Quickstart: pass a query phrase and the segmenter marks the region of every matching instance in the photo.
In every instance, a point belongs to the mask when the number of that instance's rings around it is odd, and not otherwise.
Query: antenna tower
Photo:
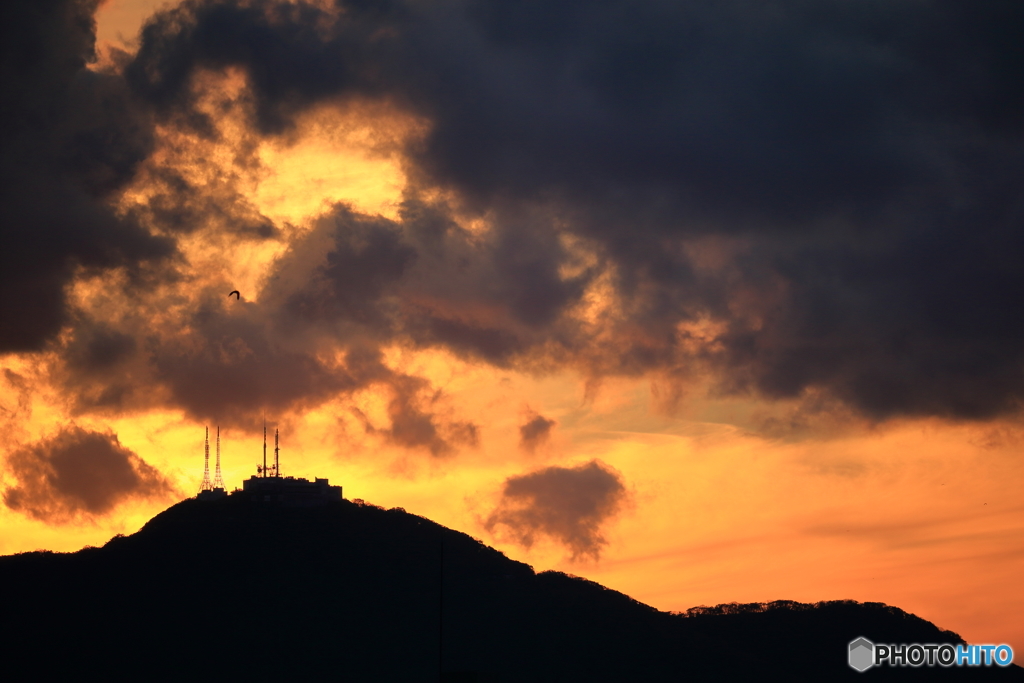
[[[226,488],[222,477],[220,457],[221,453],[220,442],[220,429],[218,425],[217,429],[216,446],[216,463],[215,476],[212,485],[213,489],[224,489]]]
[[[205,443],[205,455],[204,474],[200,489],[200,492],[212,490],[213,486],[210,481],[209,464],[209,431],[207,426],[206,430]]]
[[[279,430],[275,428],[275,458],[274,471],[276,477],[280,477],[279,462]]]
[[[267,477],[267,469],[266,460],[267,444],[266,421],[264,417],[264,425],[263,458],[263,466],[261,471],[263,477]]]

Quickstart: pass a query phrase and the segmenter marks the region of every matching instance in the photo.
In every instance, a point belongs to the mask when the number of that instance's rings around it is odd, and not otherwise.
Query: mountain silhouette
[[[212,501],[186,500],[157,515],[137,533],[73,553],[32,552],[0,558],[0,580],[5,588],[0,618],[0,664],[3,680],[268,681],[464,682],[793,681],[984,679],[1024,680],[1022,668],[873,668],[860,675],[846,664],[848,643],[860,635],[879,643],[962,643],[961,637],[888,605],[837,601],[809,605],[790,602],[699,608],[684,615],[662,612],[594,582],[556,572],[539,572],[464,534],[400,510],[347,501],[303,508],[253,502],[239,494]]]

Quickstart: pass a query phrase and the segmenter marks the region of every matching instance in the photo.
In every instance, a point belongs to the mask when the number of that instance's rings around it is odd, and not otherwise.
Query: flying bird
[[[240,294],[238,290],[234,290],[228,294],[229,299],[231,295],[235,295],[237,301],[238,300],[240,299]]]

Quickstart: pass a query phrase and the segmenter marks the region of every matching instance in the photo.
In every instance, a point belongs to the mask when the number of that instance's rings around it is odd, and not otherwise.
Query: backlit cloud
[[[546,418],[538,413],[532,411],[526,416],[530,419],[519,428],[520,436],[520,447],[528,451],[532,452],[540,445],[548,440],[552,429],[557,424],[554,420]]]
[[[499,504],[485,521],[485,528],[492,533],[500,531],[509,533],[517,543],[530,548],[540,537],[547,537],[565,546],[574,560],[590,557],[597,560],[602,547],[607,543],[600,528],[620,511],[627,498],[627,491],[620,475],[597,460],[575,467],[552,466],[524,475],[511,477],[505,482]]]
[[[143,33],[140,51],[125,73],[130,87],[166,121],[203,123],[193,84],[203,70],[239,69],[248,80],[250,126],[260,136],[289,132],[300,113],[323,101],[379,100],[429,122],[426,133],[406,150],[411,193],[438,187],[458,198],[459,212],[486,218],[491,228],[481,242],[455,237],[455,214],[443,208],[434,220],[434,258],[426,258],[427,237],[414,212],[355,251],[338,250],[321,275],[325,310],[307,296],[301,310],[380,318],[372,291],[359,312],[336,286],[377,288],[386,280],[428,286],[405,297],[398,322],[418,344],[439,344],[501,365],[544,357],[583,366],[590,374],[662,372],[685,381],[695,364],[715,372],[718,392],[793,399],[813,390],[826,392],[872,418],[919,414],[983,418],[1018,409],[1023,390],[1020,317],[1005,315],[1022,289],[1021,182],[1020,58],[1008,29],[1022,10],[1014,2],[966,6],[954,3],[797,3],[782,11],[730,2],[702,5],[596,3],[584,9],[557,2],[541,10],[505,3],[340,5],[341,11],[300,3],[192,2],[153,17]],[[603,273],[607,296],[591,329],[579,317]],[[384,250],[394,258],[364,278],[354,264]],[[715,333],[699,340],[687,331],[707,321]],[[430,281],[443,275],[463,286],[453,293]],[[582,248],[589,252],[590,268],[572,268]]]
[[[0,221],[5,227],[0,259],[0,353],[38,350],[70,320],[66,288],[81,270],[126,269],[137,278],[162,265],[174,252],[174,242],[144,230],[131,216],[118,215],[108,200],[127,184],[152,148],[152,125],[147,108],[138,105],[123,79],[117,74],[87,70],[86,63],[94,58],[93,14],[99,2],[85,0],[48,3],[5,3],[2,22],[3,106],[0,110]]]
[[[121,445],[116,435],[93,432],[72,426],[63,429],[54,437],[17,450],[7,456],[7,466],[18,482],[4,490],[3,501],[8,508],[48,522],[64,522],[83,516],[105,515],[121,502],[131,499],[153,497],[168,497],[175,493],[167,480],[134,453]]]
[[[1007,314],[1022,291],[1021,146],[1019,58],[1007,29],[1022,10],[1014,2],[924,9],[916,2],[795,4],[783,12],[728,2],[708,6],[649,3],[625,13],[617,2],[525,10],[509,3],[338,5],[212,0],[188,2],[153,15],[142,32],[138,51],[100,72],[84,68],[92,57],[91,4],[65,2],[20,18],[57,48],[18,62],[18,93],[5,113],[5,224],[13,226],[4,277],[2,348],[35,350],[58,341],[70,385],[107,373],[77,400],[77,410],[136,410],[162,403],[204,416],[314,405],[360,386],[337,360],[355,346],[438,348],[503,367],[575,369],[588,377],[649,374],[681,385],[708,376],[717,394],[782,399],[828,396],[873,419],[922,415],[986,418],[1018,410],[1024,388],[1021,318]],[[402,139],[383,134],[408,175],[401,204],[391,219],[337,204],[304,230],[274,222],[253,203],[261,172],[260,141],[301,137],[303,115],[388,110],[423,124]],[[166,317],[160,326],[140,315],[97,321],[66,300],[69,284],[108,271],[106,298],[121,287],[126,312],[146,307]],[[245,263],[219,275],[198,264],[244,247],[266,264],[236,283]],[[253,303],[227,310],[211,297],[242,286]],[[674,405],[679,388],[660,387]]]

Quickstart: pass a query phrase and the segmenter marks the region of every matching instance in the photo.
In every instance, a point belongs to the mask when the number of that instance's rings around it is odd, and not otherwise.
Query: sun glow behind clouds
[[[280,223],[298,224],[336,202],[347,202],[362,213],[379,214],[395,220],[405,181],[399,154],[402,146],[422,132],[423,125],[390,111],[384,106],[350,104],[330,106],[311,111],[300,118],[296,130],[282,138],[262,141],[258,152],[263,172],[252,199],[262,212]]]

